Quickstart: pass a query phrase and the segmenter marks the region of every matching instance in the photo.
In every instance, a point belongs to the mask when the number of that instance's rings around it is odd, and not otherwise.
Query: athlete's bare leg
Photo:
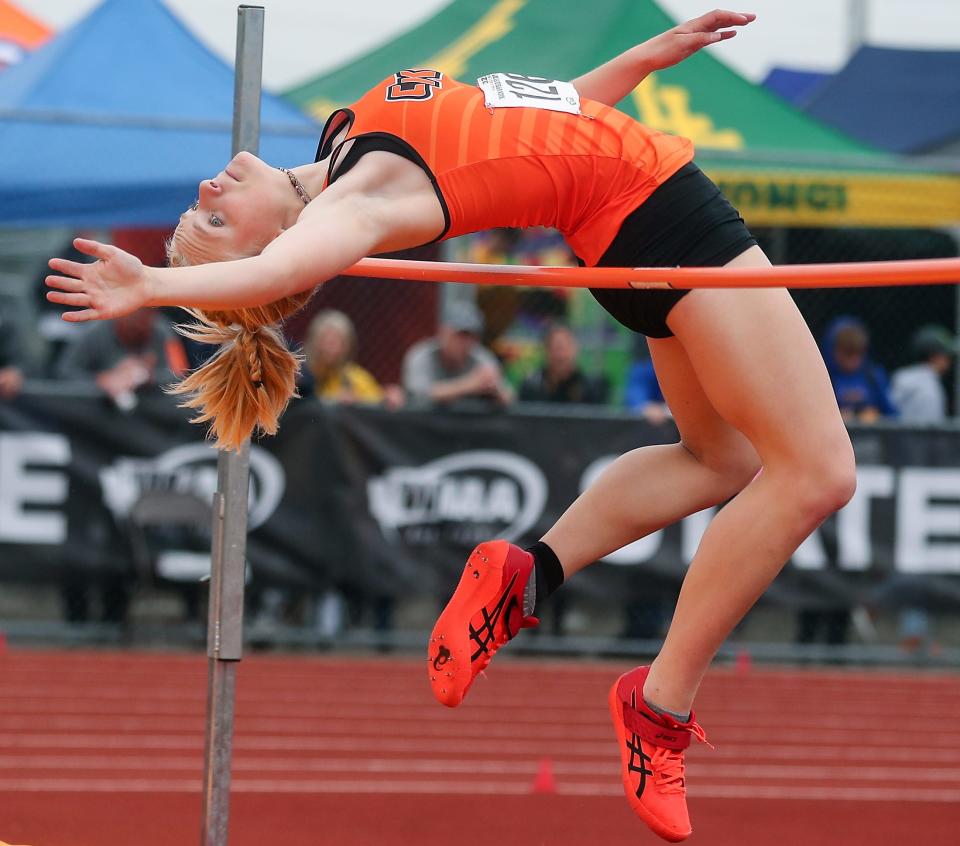
[[[793,301],[785,290],[698,290],[683,299],[672,311],[667,322],[686,352],[709,401],[722,417],[748,438],[762,458],[763,471],[718,514],[707,529],[682,586],[674,617],[661,653],[654,662],[645,687],[646,698],[660,706],[681,713],[688,711],[704,674],[717,649],[811,530],[851,498],[855,485],[854,455],[820,353]],[[759,248],[753,248],[732,263],[743,267],[769,264]]]
[[[609,552],[700,509],[723,501],[751,484],[712,521],[686,578],[664,649],[652,668],[645,692],[658,705],[680,713],[687,712],[713,654],[807,534],[852,495],[854,476],[853,455],[819,351],[787,293],[783,291],[696,291],[672,310],[669,321],[676,338],[651,341],[650,346],[658,377],[681,434],[682,444],[665,447],[645,447],[622,456],[576,501],[544,537],[570,575]],[[758,247],[750,249],[727,266],[760,266],[770,264]],[[759,466],[758,453],[763,457],[764,472],[752,482]]]
[[[736,494],[755,476],[760,466],[758,455],[747,439],[719,416],[707,398],[680,342],[674,338],[650,340],[649,346],[660,384],[680,432],[682,443],[638,448],[619,457],[566,511],[542,539],[557,553],[567,578],[607,554],[695,512],[719,504]]]

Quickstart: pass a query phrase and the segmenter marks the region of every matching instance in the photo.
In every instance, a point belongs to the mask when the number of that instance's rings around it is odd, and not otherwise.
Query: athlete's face
[[[292,190],[287,177],[252,154],[241,151],[216,177],[200,182],[196,203],[181,215],[174,237],[175,247],[193,264],[229,259],[257,254],[282,231],[290,212]]]

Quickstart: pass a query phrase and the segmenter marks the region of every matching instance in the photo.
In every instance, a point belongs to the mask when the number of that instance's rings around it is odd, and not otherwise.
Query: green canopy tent
[[[708,49],[675,67],[650,76],[619,107],[652,127],[691,137],[698,147],[698,162],[720,185],[753,226],[812,226],[907,227],[954,226],[960,221],[960,176],[930,172],[882,155],[800,113],[768,91],[745,80],[714,57]],[[455,0],[434,17],[358,59],[286,92],[287,98],[320,119],[338,106],[349,104],[380,79],[403,67],[432,67],[465,81],[498,70],[571,79],[675,23],[652,0],[495,0]]]

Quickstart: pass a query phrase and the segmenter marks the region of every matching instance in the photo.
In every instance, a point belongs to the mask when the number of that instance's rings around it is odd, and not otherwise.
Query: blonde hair
[[[347,348],[344,363],[349,362],[355,354],[357,342],[355,326],[347,314],[341,311],[333,309],[327,309],[317,313],[308,326],[305,348],[307,363],[311,370],[315,363],[316,355],[314,349],[317,340],[323,332],[329,328],[337,330],[346,338]]]
[[[177,331],[185,337],[203,344],[217,345],[219,349],[201,366],[167,389],[169,393],[187,396],[179,405],[199,411],[192,423],[210,423],[208,435],[218,449],[239,450],[244,441],[254,433],[272,435],[276,433],[280,417],[291,399],[297,395],[296,381],[302,357],[290,350],[278,324],[299,310],[310,298],[312,291],[306,291],[262,306],[224,311],[207,311],[184,309],[198,322],[176,326]],[[167,257],[170,267],[187,266],[192,262],[177,247],[175,231],[167,245]]]

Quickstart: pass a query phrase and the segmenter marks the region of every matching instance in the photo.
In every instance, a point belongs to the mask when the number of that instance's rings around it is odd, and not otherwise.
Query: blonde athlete
[[[737,213],[693,163],[690,141],[655,132],[612,108],[648,75],[732,35],[756,16],[716,10],[645,42],[570,83],[513,74],[494,74],[468,85],[427,67],[398,71],[327,122],[316,161],[282,173],[249,154],[239,154],[217,177],[200,183],[198,202],[182,216],[170,246],[170,268],[149,268],[116,247],[78,238],[77,247],[97,260],[89,265],[53,258],[49,300],[79,309],[63,314],[69,322],[114,318],[146,305],[188,307],[200,321],[193,335],[222,345],[213,360],[178,384],[222,448],[235,448],[256,429],[271,434],[294,389],[296,362],[274,325],[301,306],[316,286],[368,255],[411,247],[493,226],[555,225],[586,265],[720,265],[736,268],[769,265]],[[622,323],[647,335],[660,383],[680,431],[680,443],[639,449],[620,457],[528,552],[499,540],[479,545],[431,638],[428,667],[434,694],[447,705],[458,705],[475,675],[521,626],[535,624],[534,604],[589,563],[690,514],[731,499],[709,526],[685,578],[669,633],[655,662],[622,675],[610,691],[610,707],[621,749],[622,775],[630,806],[661,836],[676,841],[690,835],[682,753],[692,737],[704,739],[690,708],[713,654],[806,536],[851,497],[855,482],[854,457],[819,351],[785,290],[595,291],[600,302]]]

